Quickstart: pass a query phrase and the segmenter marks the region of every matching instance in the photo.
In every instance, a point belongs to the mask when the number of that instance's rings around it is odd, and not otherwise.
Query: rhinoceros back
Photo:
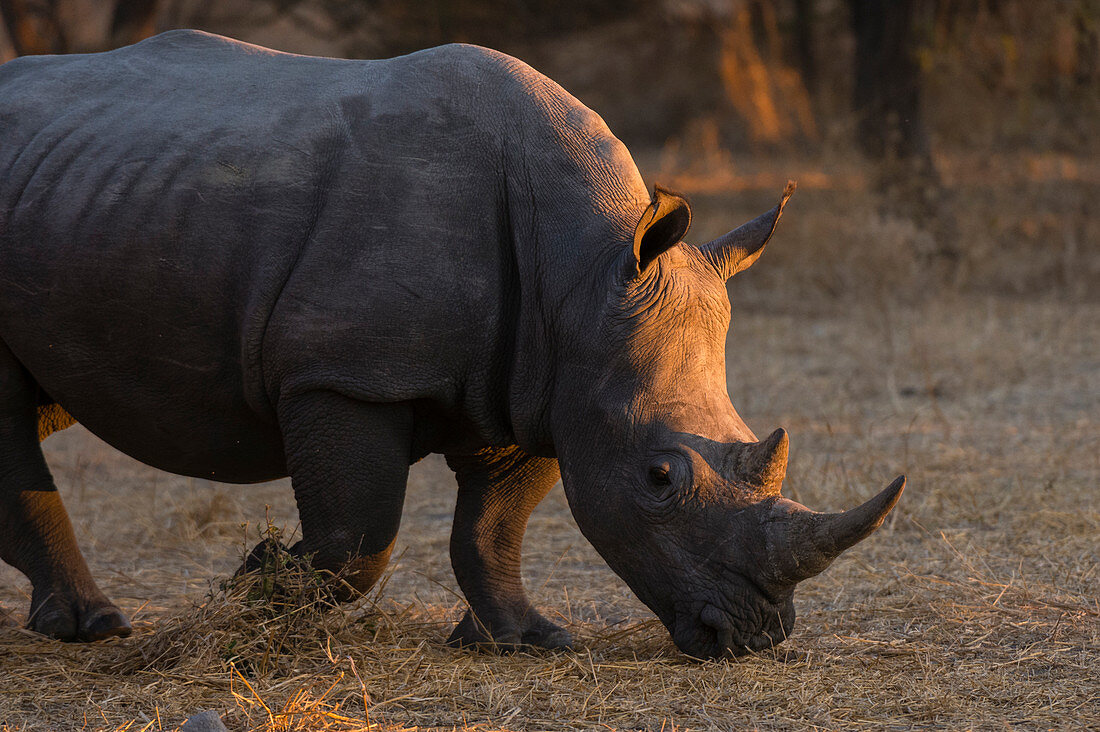
[[[282,388],[335,389],[359,399],[424,403],[444,434],[474,433],[472,444],[506,444],[512,437],[507,406],[518,277],[583,270],[582,259],[563,258],[552,267],[535,262],[579,244],[574,232],[627,231],[627,224],[593,225],[592,216],[636,220],[648,197],[630,157],[592,112],[522,63],[482,48],[450,46],[385,61],[346,61],[283,54],[199,32],[175,31],[108,54],[17,59],[0,67],[0,338],[62,409],[101,437],[140,460],[174,472],[244,482],[274,477],[286,471],[275,413]],[[513,225],[553,237],[546,250],[513,250]],[[527,182],[504,181],[508,165]]]
[[[176,472],[247,481],[285,474],[281,443],[262,375],[261,351],[268,318],[304,246],[314,237],[339,157],[348,151],[348,126],[339,101],[364,94],[363,64],[280,54],[200,33],[176,31],[109,54],[21,58],[0,68],[0,338],[61,407],[99,435],[137,458]]]

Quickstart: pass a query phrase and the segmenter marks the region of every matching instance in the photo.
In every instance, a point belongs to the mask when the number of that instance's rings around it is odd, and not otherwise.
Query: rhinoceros
[[[383,573],[397,536],[409,466],[430,453],[442,453],[457,477],[458,493],[450,544],[452,567],[470,608],[449,639],[453,645],[495,648],[570,646],[570,635],[531,607],[520,577],[521,546],[529,514],[560,478],[576,523],[608,564],[657,615],[683,653],[703,659],[762,650],[787,638],[794,621],[793,588],[878,527],[903,492],[904,476],[863,505],[839,514],[816,513],[782,496],[789,437],[781,428],[760,442],[733,409],[726,387],[725,338],[731,316],[725,281],[758,259],[791,191],[769,212],[704,245],[683,242],[692,215],[686,199],[661,187],[647,188],[628,152],[595,114],[549,79],[508,55],[469,45],[449,45],[387,60],[341,60],[285,54],[202,32],[173,31],[107,54],[19,58],[0,67],[0,558],[24,573],[33,585],[29,627],[59,639],[88,641],[130,633],[127,617],[96,587],[39,447],[42,436],[75,420],[127,455],[166,471],[238,484],[291,477],[303,538],[291,549],[365,593]]]

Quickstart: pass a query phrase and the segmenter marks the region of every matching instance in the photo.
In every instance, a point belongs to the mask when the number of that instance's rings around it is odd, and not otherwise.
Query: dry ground
[[[574,630],[579,648],[571,654],[489,657],[446,649],[440,644],[463,609],[446,556],[455,485],[441,458],[414,465],[396,562],[380,597],[324,613],[313,607],[297,614],[251,605],[209,583],[232,573],[266,517],[293,532],[296,520],[289,485],[224,486],[162,474],[123,457],[78,427],[49,438],[46,449],[90,564],[101,585],[135,621],[135,638],[92,646],[62,645],[16,629],[0,629],[0,729],[170,729],[200,708],[220,710],[232,729],[357,729],[365,726],[474,729],[993,728],[1079,728],[1100,726],[1100,507],[1100,303],[1095,298],[1095,220],[1074,221],[1081,245],[1058,241],[1000,269],[983,260],[998,239],[978,240],[955,285],[934,287],[923,278],[919,228],[876,211],[857,171],[800,190],[768,255],[731,290],[735,314],[728,350],[729,391],[735,406],[759,435],[784,425],[793,438],[786,494],[822,511],[851,507],[904,471],[911,482],[889,525],[798,591],[796,633],[776,651],[738,662],[695,663],[678,654],[662,628],[578,533],[559,487],[533,515],[526,550],[526,578],[539,606]],[[736,180],[709,187],[696,178],[701,235],[767,205],[772,193],[732,192]],[[1024,188],[1040,218],[1043,199],[1065,201],[1065,190],[1027,179],[975,200],[959,183],[965,223]],[[20,575],[4,565],[0,570],[0,603],[23,621],[30,591]],[[1016,209],[986,223],[1010,237],[1032,214]]]

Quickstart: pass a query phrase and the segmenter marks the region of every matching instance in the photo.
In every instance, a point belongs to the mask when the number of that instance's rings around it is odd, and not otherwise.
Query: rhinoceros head
[[[798,582],[822,572],[842,551],[874,532],[900,497],[904,484],[903,476],[862,506],[840,514],[816,513],[780,495],[788,457],[788,435],[781,428],[759,442],[732,407],[726,388],[725,341],[731,312],[724,281],[758,259],[794,187],[790,184],[781,201],[773,210],[706,245],[692,246],[681,241],[691,219],[685,199],[658,188],[636,229],[633,242],[615,264],[604,312],[596,319],[586,348],[591,351],[575,371],[573,393],[583,392],[582,405],[570,410],[569,437],[558,441],[563,479],[573,512],[583,532],[612,567],[661,619],[679,648],[693,657],[709,658],[743,654],[776,645],[790,633],[794,621],[793,590]]]

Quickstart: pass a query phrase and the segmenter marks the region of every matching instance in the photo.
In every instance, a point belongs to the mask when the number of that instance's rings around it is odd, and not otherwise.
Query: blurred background
[[[0,60],[23,54],[91,52],[125,45],[169,28],[198,28],[290,52],[376,59],[456,40],[486,45],[520,57],[556,80],[599,113],[634,153],[645,176],[686,192],[696,205],[697,239],[716,234],[770,202],[790,176],[801,184],[788,227],[797,244],[785,247],[777,267],[747,283],[748,293],[774,291],[779,277],[804,296],[835,300],[886,287],[894,298],[920,299],[941,289],[1094,299],[1100,282],[1098,121],[1100,117],[1100,0],[775,0],[245,0],[0,0],[5,36],[0,42]]]

